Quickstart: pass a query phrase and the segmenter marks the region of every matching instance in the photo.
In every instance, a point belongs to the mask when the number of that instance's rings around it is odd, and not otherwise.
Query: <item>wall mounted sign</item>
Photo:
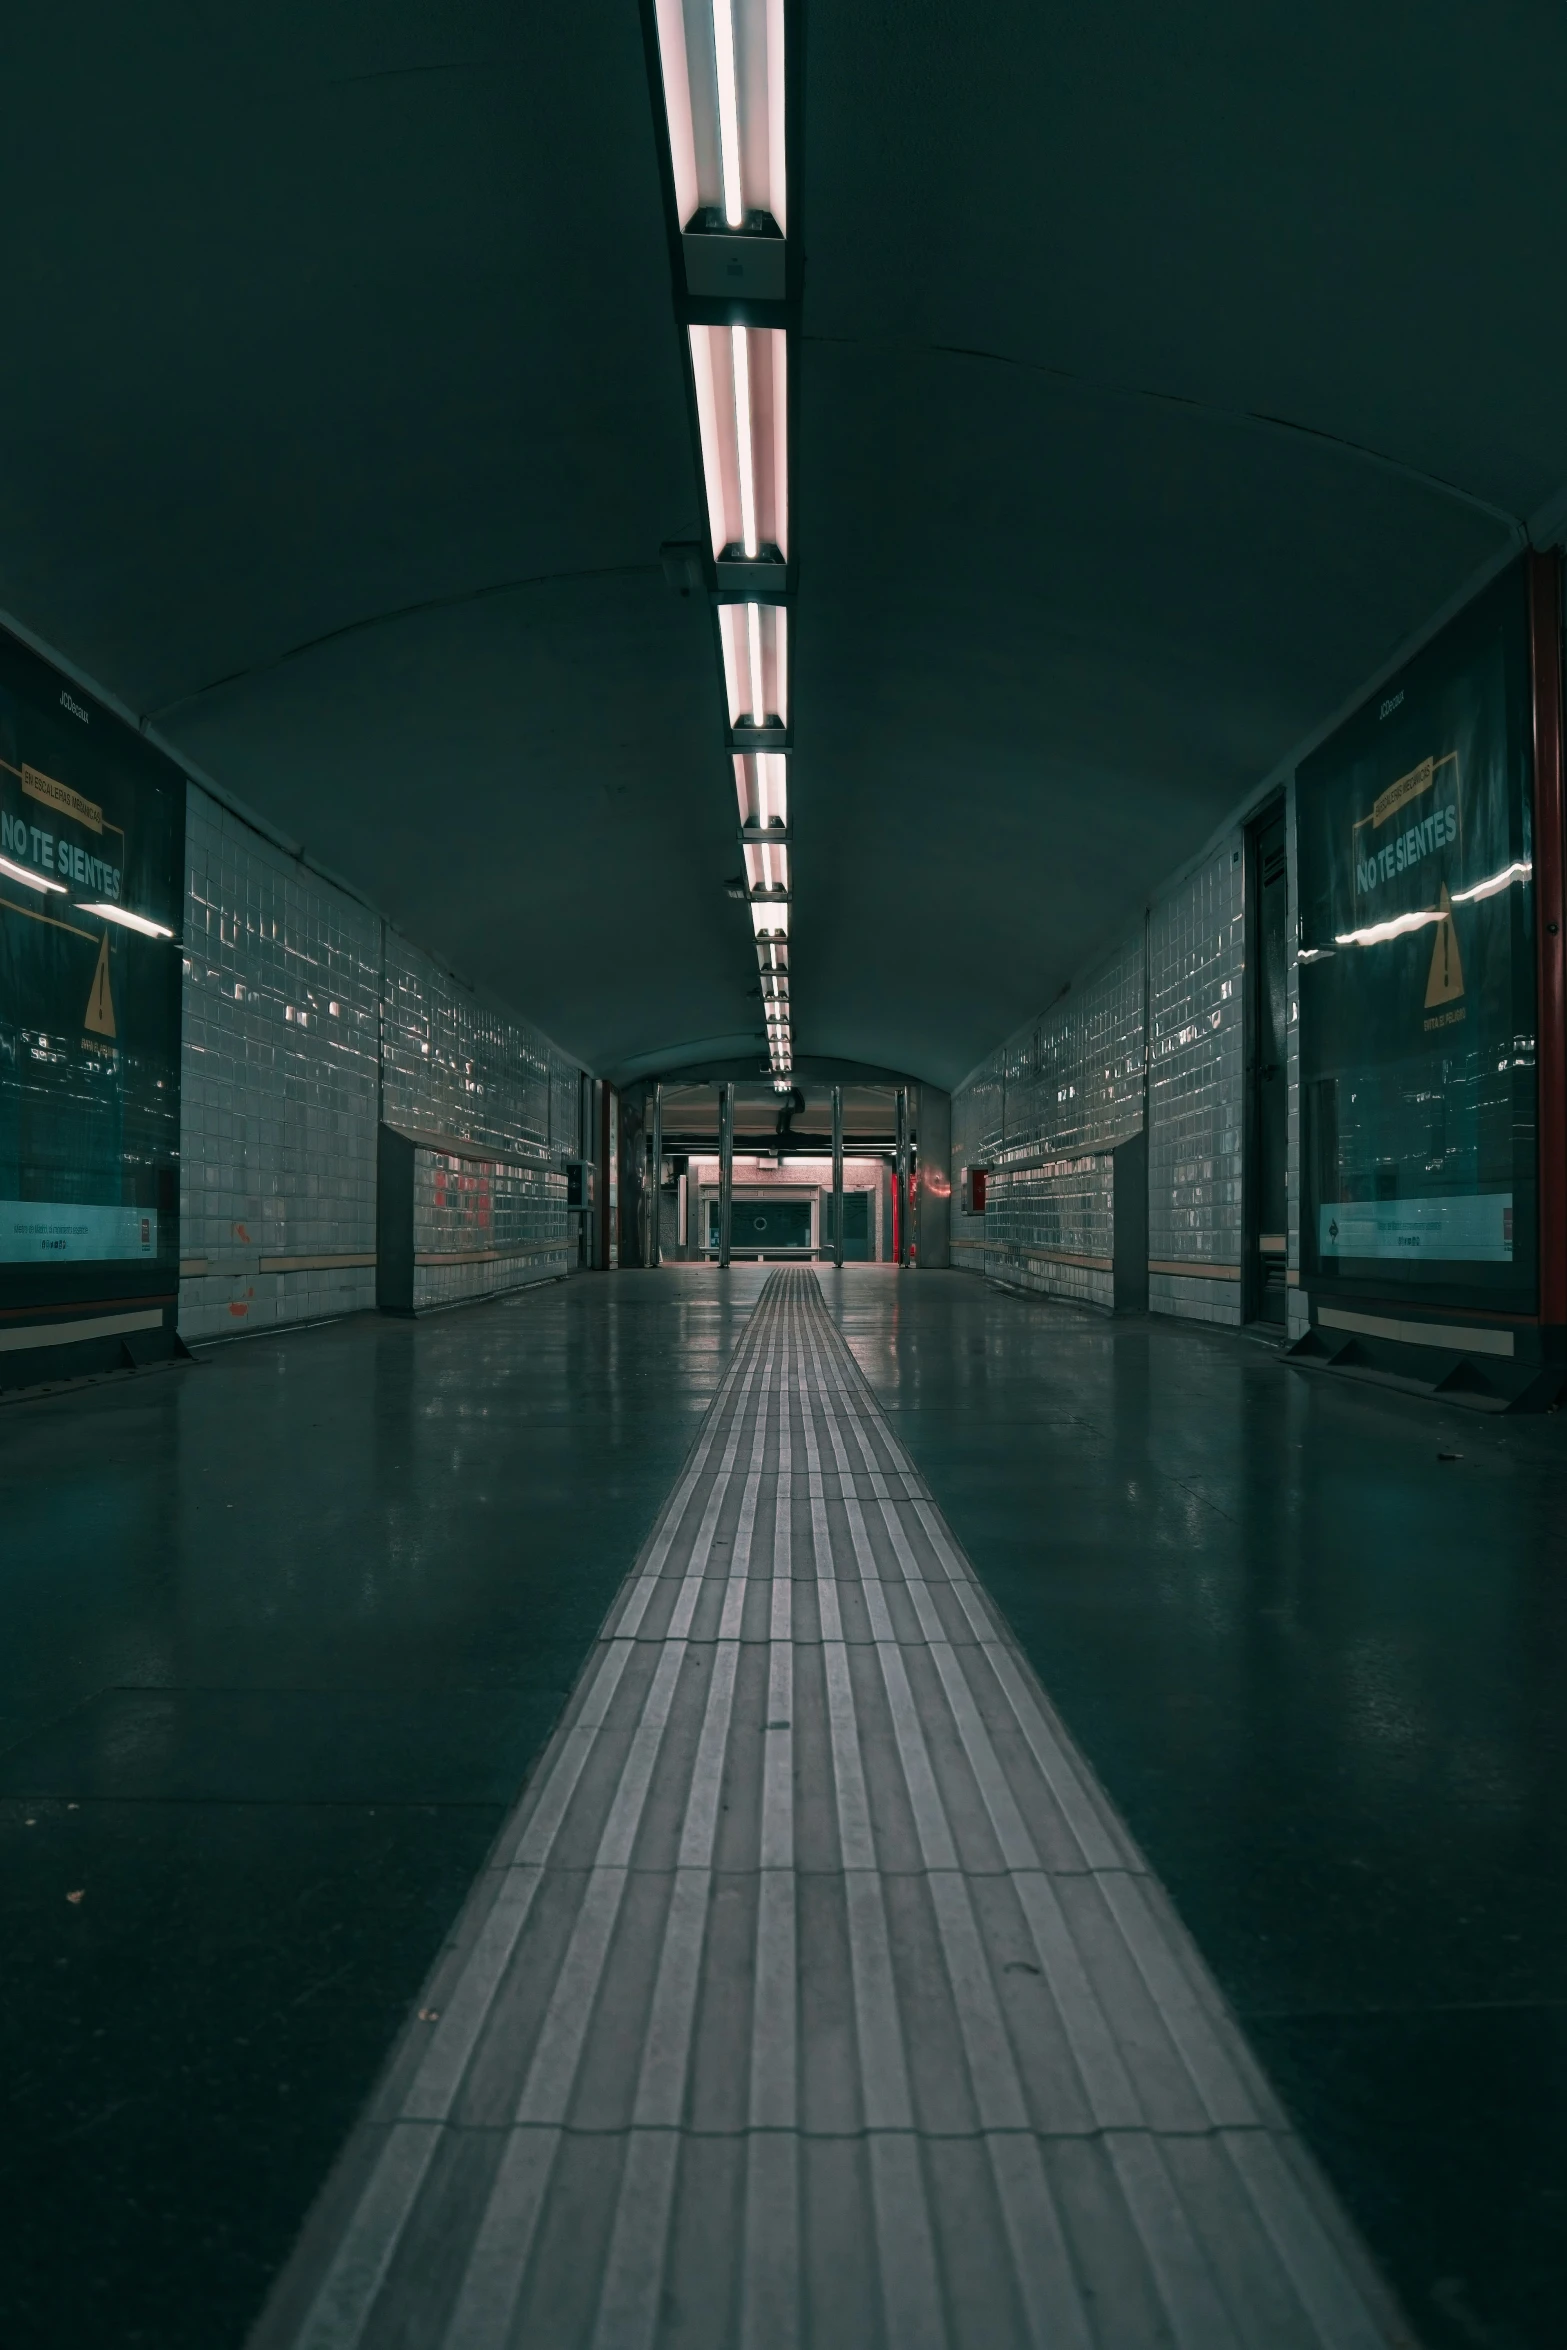
[[[60,1306],[105,1295],[105,1266],[118,1267],[110,1285],[115,1296],[172,1287],[177,1259],[184,778],[128,728],[65,687],[56,673],[25,648],[5,638],[0,641],[0,1311]]]
[[[1297,772],[1296,794],[1300,921],[1299,998],[1303,1124],[1302,1272],[1313,1287],[1426,1293],[1436,1302],[1528,1312],[1535,1284],[1535,1015],[1527,603],[1521,567],[1502,578]]]

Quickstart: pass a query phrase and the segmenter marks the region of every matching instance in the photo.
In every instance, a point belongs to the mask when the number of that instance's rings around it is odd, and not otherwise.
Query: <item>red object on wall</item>
[[[1561,558],[1555,549],[1528,556],[1534,755],[1534,837],[1539,1013],[1537,1048],[1539,1229],[1539,1312],[1542,1325],[1567,1326],[1567,963],[1567,860],[1564,856]]]
[[[981,1215],[986,1212],[988,1171],[982,1168],[971,1168],[969,1172],[969,1186],[970,1190],[969,1209],[972,1214]]]

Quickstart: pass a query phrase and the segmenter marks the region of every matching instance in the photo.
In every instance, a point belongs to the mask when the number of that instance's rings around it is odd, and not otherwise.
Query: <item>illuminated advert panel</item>
[[[125,726],[15,641],[0,638],[0,1313],[7,1328],[27,1311],[173,1295],[177,1283],[180,1029],[184,778]]]
[[[1300,917],[1299,1000],[1302,1125],[1302,1277],[1314,1293],[1372,1295],[1517,1314],[1532,1313],[1536,1297],[1535,972],[1527,603],[1521,566],[1490,589],[1297,771]]]

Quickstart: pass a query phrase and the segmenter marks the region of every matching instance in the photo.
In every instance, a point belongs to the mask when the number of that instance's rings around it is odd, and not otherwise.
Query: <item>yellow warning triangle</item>
[[[88,1032],[112,1038],[117,1034],[110,982],[109,955],[109,940],[106,932],[101,941],[83,1026]]]
[[[1464,980],[1460,955],[1452,913],[1452,902],[1448,888],[1444,883],[1440,898],[1442,919],[1437,926],[1425,999],[1427,1009],[1448,1002],[1464,995]]]

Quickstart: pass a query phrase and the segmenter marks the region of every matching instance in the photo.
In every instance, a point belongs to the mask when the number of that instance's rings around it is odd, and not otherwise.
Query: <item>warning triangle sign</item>
[[[1444,883],[1440,898],[1442,919],[1437,926],[1425,1000],[1428,1009],[1451,1001],[1464,995],[1464,980],[1456,932],[1452,917],[1452,903],[1448,888]]]
[[[107,1037],[116,1037],[116,1027],[110,982],[109,940],[106,932],[102,938],[84,1020],[85,1031]]]

